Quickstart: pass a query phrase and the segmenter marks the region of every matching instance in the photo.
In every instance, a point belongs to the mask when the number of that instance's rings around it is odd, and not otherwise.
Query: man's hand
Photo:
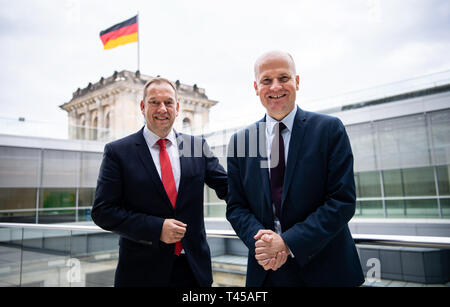
[[[255,257],[260,265],[266,270],[271,269],[275,271],[281,267],[287,260],[289,250],[284,241],[278,234],[270,230],[259,230],[257,234],[253,238],[258,241],[255,244]]]
[[[167,244],[171,244],[175,243],[179,241],[184,237],[186,230],[187,225],[177,220],[173,219],[165,219],[162,228],[160,240],[165,243]]]

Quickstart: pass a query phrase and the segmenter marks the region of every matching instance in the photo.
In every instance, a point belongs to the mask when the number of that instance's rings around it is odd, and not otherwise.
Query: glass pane
[[[346,130],[348,134],[350,141],[352,150],[354,157],[354,169],[356,172],[372,170],[376,170],[376,164],[374,148],[375,149],[374,143],[375,141],[373,129],[371,124],[364,123],[355,125],[346,126]]]
[[[83,152],[81,158],[81,187],[96,187],[97,181],[98,176],[103,154],[101,153],[89,153]]]
[[[386,202],[385,200],[387,215],[388,218],[394,218],[405,217],[406,215],[406,209],[405,205],[404,200],[387,200]]]
[[[21,209],[32,209],[36,208],[36,197],[37,189],[33,188],[0,188],[0,210],[5,210],[12,209],[10,210]]]
[[[430,166],[430,149],[428,143],[426,124],[424,115],[413,115],[408,116],[379,121],[375,122],[378,134],[377,151],[379,155],[379,160],[381,169],[411,168],[412,167]]]
[[[91,214],[91,209],[78,209],[77,213],[78,217],[78,222],[88,222],[92,221]]]
[[[0,287],[5,287],[20,286],[20,265],[22,245],[22,228],[0,228]]]
[[[35,223],[36,197],[37,189],[33,188],[0,188],[0,222],[32,223]]]
[[[80,188],[78,192],[79,193],[79,197],[78,206],[81,207],[92,207],[93,205],[95,194],[95,188]]]
[[[206,214],[205,212],[205,217],[220,217],[225,218],[226,210],[226,204],[210,204],[206,203],[205,206]]]
[[[76,193],[76,189],[64,188],[46,188],[40,190],[40,209],[58,208],[71,207],[71,208],[75,207]],[[75,222],[75,209],[68,209],[62,210],[58,209],[56,210],[44,210],[39,212],[39,223],[52,223],[71,222]]]
[[[361,206],[360,201],[357,201],[356,203],[354,217],[361,217],[362,213],[361,215]]]
[[[434,155],[434,163],[439,164],[450,164],[450,110],[446,110],[444,111],[440,110],[440,111],[430,113],[431,126]]]
[[[450,165],[445,165],[447,166],[440,166],[436,167],[438,180],[439,195],[450,195],[450,179],[449,181],[450,175]]]
[[[363,217],[384,217],[384,212],[383,208],[382,201],[358,201],[360,209],[361,215]]]
[[[436,196],[436,189],[434,177],[434,172],[432,167],[427,167],[423,168],[403,169],[402,171],[404,184],[405,196]]]
[[[22,286],[64,287],[69,286],[68,273],[70,268],[69,264],[70,254],[70,231],[60,230],[48,230],[24,229],[22,272]]]
[[[80,166],[80,153],[76,152],[49,150],[45,150],[43,157],[43,173],[42,186],[47,187],[76,187],[78,186]]]
[[[4,147],[0,146],[0,187],[37,187],[39,180],[39,169],[40,149],[32,149],[9,147]]]
[[[218,198],[216,193],[215,190],[214,190],[210,188],[205,185],[205,195],[206,193],[205,199],[205,201],[206,199],[204,211],[205,209],[205,217],[225,217],[226,205],[226,203],[222,200]]]
[[[210,188],[205,185],[207,196],[207,198],[206,198],[209,203],[223,202],[224,201],[218,198],[216,193],[215,190],[214,190]]]
[[[72,231],[71,248],[72,265],[71,284],[72,287],[111,287],[114,283],[114,276],[118,258],[118,235],[112,233],[99,231],[100,232],[92,232]]]
[[[442,217],[446,218],[450,218],[450,199],[440,199],[440,204],[442,212]]]
[[[398,170],[386,170],[382,172],[383,179],[384,191],[386,197],[399,196],[404,196],[402,180],[402,175],[401,171],[397,169]]]
[[[420,200],[405,200],[406,207],[407,217],[418,218],[435,218],[439,217],[439,213],[438,209],[437,200],[435,199],[422,199]]]
[[[381,197],[381,188],[379,175],[379,171],[373,171],[371,172],[362,172],[358,173],[355,177],[355,182],[357,182],[357,197],[365,198],[366,197]]]
[[[87,221],[91,221],[91,209],[93,205],[95,193],[95,188],[80,188],[78,191],[79,194],[78,199],[78,206],[81,207],[90,207],[87,209],[78,209],[78,221],[80,222]]]
[[[356,196],[357,199],[360,198],[360,194],[359,181],[359,173],[354,173],[354,180],[355,184]]]
[[[422,168],[401,169],[384,171],[383,172],[383,178],[385,197],[395,196],[432,196],[436,195],[436,192],[434,176],[434,172],[432,167],[426,167]]]

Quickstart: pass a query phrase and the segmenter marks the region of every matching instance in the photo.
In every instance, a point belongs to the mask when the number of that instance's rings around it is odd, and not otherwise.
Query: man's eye
[[[270,84],[271,80],[272,79],[263,79],[262,82],[262,84]]]
[[[280,78],[280,82],[287,82],[289,79],[289,77],[285,76],[284,76]]]
[[[156,101],[150,101],[150,104],[154,105],[158,105],[159,103]]]

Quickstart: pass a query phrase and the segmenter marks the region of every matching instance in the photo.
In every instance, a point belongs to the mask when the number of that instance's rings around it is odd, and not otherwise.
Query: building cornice
[[[144,84],[153,77],[145,75],[143,75],[138,71],[134,73],[125,70],[120,72],[115,71],[112,76],[105,78],[102,77],[97,83],[89,83],[87,87],[82,89],[78,88],[73,94],[71,101],[58,106],[69,113],[77,109],[88,107],[93,104],[124,92],[133,93],[140,93]],[[173,83],[176,85],[179,97],[182,102],[198,105],[205,108],[209,108],[217,104],[219,101],[209,100],[205,93],[205,89],[199,87],[195,84],[192,86],[180,83],[179,79]]]

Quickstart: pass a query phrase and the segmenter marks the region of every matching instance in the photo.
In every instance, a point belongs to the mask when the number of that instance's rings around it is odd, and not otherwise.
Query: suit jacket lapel
[[[165,199],[165,202],[171,210],[174,210],[172,206],[166,192],[158,173],[152,157],[147,144],[143,135],[142,128],[136,135],[136,149],[139,156],[143,165],[151,180],[154,184],[158,193],[160,193],[161,197]]]
[[[284,181],[283,191],[282,198],[282,208],[290,185],[292,181],[293,174],[295,173],[295,169],[302,155],[303,147],[302,145],[306,129],[306,123],[305,125],[306,116],[304,112],[297,106],[297,110],[294,122],[291,136],[289,146],[288,159],[286,167],[286,171]]]
[[[179,201],[184,190],[183,188],[185,185],[184,183],[186,179],[187,169],[189,167],[189,163],[190,155],[184,156],[183,145],[187,142],[191,142],[191,140],[190,136],[178,133],[175,130],[175,132],[179,154],[180,164],[180,180],[179,187],[177,192],[177,196],[176,207],[182,203],[182,202]]]

